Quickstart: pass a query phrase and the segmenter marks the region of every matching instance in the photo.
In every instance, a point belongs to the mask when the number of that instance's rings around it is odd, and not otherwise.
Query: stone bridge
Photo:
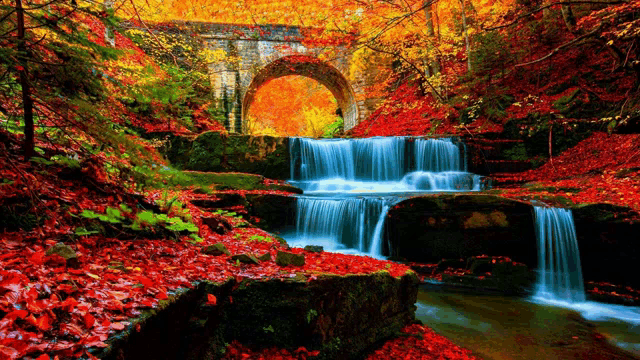
[[[305,28],[280,25],[267,25],[255,26],[192,22],[184,22],[204,39],[210,50],[224,50],[228,56],[236,60],[211,64],[209,70],[216,98],[224,100],[226,118],[225,125],[230,132],[243,133],[246,129],[246,119],[251,105],[259,88],[272,79],[290,75],[298,75],[311,78],[324,85],[334,96],[344,119],[345,130],[352,128],[371,113],[379,103],[379,99],[367,98],[365,94],[365,87],[373,83],[376,72],[373,68],[360,73],[350,74],[352,57],[354,50],[343,46],[337,46],[329,50],[337,56],[327,61],[320,60],[317,56],[328,48],[309,48],[303,42]]]

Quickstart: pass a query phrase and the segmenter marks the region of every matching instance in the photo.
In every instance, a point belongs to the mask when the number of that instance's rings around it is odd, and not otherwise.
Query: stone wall
[[[405,326],[414,321],[418,288],[418,279],[414,272],[395,278],[385,271],[366,275],[322,275],[310,282],[302,273],[289,280],[244,281],[239,283],[232,279],[222,284],[202,283],[191,289],[181,291],[162,303],[158,309],[150,310],[132,321],[128,329],[107,339],[109,347],[94,354],[103,359],[216,359],[223,355],[226,343],[237,340],[246,345],[259,348],[275,346],[293,351],[302,346],[310,350],[320,350],[319,359],[349,359],[360,358],[375,345],[394,336]],[[217,306],[206,305],[208,293],[217,297]]]

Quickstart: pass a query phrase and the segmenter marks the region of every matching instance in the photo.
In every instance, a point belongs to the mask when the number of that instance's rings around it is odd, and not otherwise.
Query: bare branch
[[[500,29],[512,26],[516,24],[521,20],[551,7],[561,5],[567,5],[590,4],[607,5],[626,4],[630,2],[629,0],[613,0],[609,1],[585,0],[577,0],[573,1],[563,1],[555,2],[542,6],[527,13],[517,17],[512,21],[505,24],[487,28],[482,29],[486,31],[491,31]]]
[[[588,33],[582,35],[568,42],[563,44],[556,48],[546,55],[538,59],[528,62],[515,65],[515,67],[522,67],[534,64],[545,60],[551,57],[556,54],[560,51],[577,43],[585,39],[594,36],[599,30],[600,32],[600,27],[599,27]]]

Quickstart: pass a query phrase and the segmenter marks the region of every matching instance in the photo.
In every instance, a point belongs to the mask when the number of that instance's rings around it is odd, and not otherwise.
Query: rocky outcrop
[[[181,169],[211,172],[239,172],[257,174],[274,179],[289,179],[290,173],[288,138],[280,137],[240,135],[228,135],[215,132],[208,132],[195,137],[185,137],[170,135],[163,150],[173,166]]]
[[[224,344],[236,340],[253,347],[280,347],[294,350],[301,346],[321,352],[317,359],[348,359],[361,357],[366,350],[377,343],[391,337],[414,319],[418,280],[413,272],[397,278],[384,271],[367,275],[324,275],[310,282],[302,273],[289,280],[262,280],[237,282],[232,279],[223,284],[202,283],[190,290],[185,290],[173,295],[157,309],[152,310],[132,322],[128,329],[108,340],[110,346],[95,355],[104,359],[212,359],[221,357],[225,349]],[[209,293],[217,299],[215,306],[207,302]]]
[[[255,223],[256,226],[268,231],[284,231],[295,226],[296,210],[297,198],[291,196],[272,194],[248,194],[246,197],[249,204],[248,213],[260,220]]]
[[[442,259],[462,259],[481,254],[496,256],[507,256],[530,267],[535,267],[537,263],[537,251],[532,208],[529,204],[496,196],[475,194],[436,194],[406,199],[389,210],[386,226],[389,250],[392,256],[415,262],[436,263]]]

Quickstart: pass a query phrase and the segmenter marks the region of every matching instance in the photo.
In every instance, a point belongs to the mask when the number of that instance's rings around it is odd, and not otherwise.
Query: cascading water
[[[310,244],[322,245],[329,251],[364,253],[376,257],[382,257],[384,245],[383,240],[384,223],[388,209],[408,194],[419,192],[452,191],[478,191],[486,187],[483,177],[466,172],[466,164],[464,160],[464,145],[452,139],[418,139],[407,137],[379,137],[366,139],[353,139],[319,140],[304,138],[291,138],[290,142],[292,178],[290,182],[304,190],[304,195],[298,198],[295,233],[286,237],[292,246],[302,246]]]
[[[540,207],[534,207],[536,223],[536,234],[538,241],[538,267],[539,275],[535,297],[570,301],[585,301],[585,294],[578,245],[572,212],[568,209]]]
[[[572,213],[569,209],[541,207],[535,206],[534,210],[538,243],[538,280],[533,298],[534,302],[569,308],[579,312],[588,320],[597,320],[615,319],[634,324],[640,324],[640,308],[617,305],[605,304],[586,300],[581,268],[577,237]]]
[[[291,182],[308,193],[333,193],[356,192],[395,193],[437,191],[478,191],[486,187],[483,177],[467,172],[463,154],[464,147],[462,143],[456,143],[451,139],[416,139],[408,137],[380,137],[376,138],[347,140],[317,140],[305,138],[291,138],[292,178]]]

